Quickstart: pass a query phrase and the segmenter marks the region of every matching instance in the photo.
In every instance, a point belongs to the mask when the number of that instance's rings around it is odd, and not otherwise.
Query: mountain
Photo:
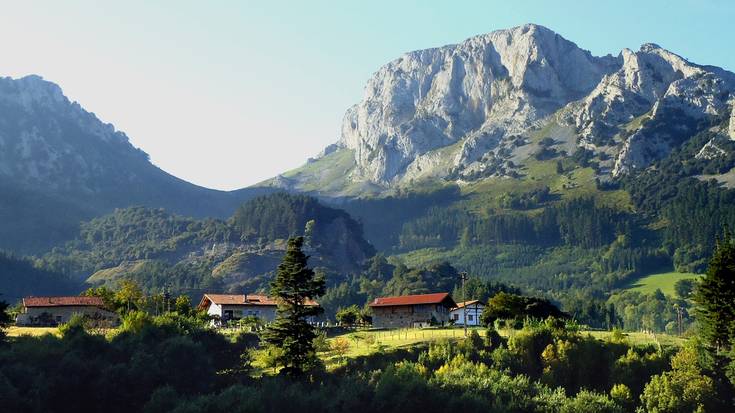
[[[398,187],[411,188],[419,182],[468,183],[491,176],[512,177],[521,173],[535,154],[544,149],[553,149],[571,154],[580,149],[587,150],[600,165],[596,175],[603,180],[645,168],[668,154],[683,141],[701,130],[700,121],[713,117],[734,118],[735,74],[716,67],[697,65],[654,44],[644,44],[639,51],[624,50],[616,56],[597,57],[545,27],[530,24],[470,38],[459,44],[408,53],[380,68],[366,84],[363,100],[347,110],[342,126],[341,139],[302,168],[286,173],[265,184],[304,191],[315,191],[326,196],[349,196],[392,193]],[[724,138],[735,139],[735,120],[719,131]],[[549,148],[542,148],[539,144],[543,137],[553,138]],[[663,123],[666,127],[650,128]]]
[[[408,53],[380,68],[368,82],[363,100],[346,111],[340,140],[300,167],[258,185],[230,193],[208,190],[184,182],[158,169],[121,134],[65,98],[57,87],[36,77],[3,80],[0,134],[3,159],[0,188],[12,196],[0,198],[0,246],[38,253],[37,267],[93,283],[112,283],[121,277],[137,279],[151,290],[173,283],[181,290],[206,287],[235,290],[262,288],[281,256],[284,239],[293,234],[312,235],[312,264],[331,273],[332,303],[385,290],[373,284],[390,282],[382,264],[366,278],[362,263],[378,249],[399,275],[407,268],[422,269],[447,260],[454,268],[560,300],[600,300],[637,277],[657,271],[701,272],[723,227],[735,227],[735,75],[718,67],[698,65],[651,43],[613,56],[597,57],[542,26],[527,25],[471,38],[459,44]],[[272,190],[289,192],[257,199],[239,208],[242,201]]]
[[[0,247],[26,253],[41,251],[73,236],[80,222],[111,211],[115,208],[136,205],[166,208],[177,213],[199,217],[224,217],[230,215],[239,204],[262,191],[250,189],[233,192],[216,191],[196,186],[166,173],[151,163],[147,154],[131,145],[127,136],[65,97],[60,87],[37,76],[29,76],[18,79],[0,78],[0,188],[4,195],[0,201]]]
[[[333,282],[360,270],[363,262],[375,254],[374,248],[363,238],[362,227],[344,211],[325,206],[309,196],[277,193],[257,197],[243,204],[229,220],[188,218],[160,209],[138,207],[117,209],[112,213],[83,223],[75,239],[39,258],[36,263],[38,267],[90,285],[115,284],[122,279],[134,279],[147,290],[157,292],[166,287],[179,292],[226,291],[252,291],[265,288],[285,252],[287,239],[292,236],[305,236],[306,252],[311,255],[310,264],[321,269]],[[0,292],[5,287],[0,279]]]
[[[636,51],[625,49],[616,56],[595,56],[545,27],[530,24],[469,38],[462,43],[407,53],[381,67],[367,82],[362,100],[345,112],[340,139],[299,168],[284,173],[260,185],[312,194],[338,206],[363,223],[366,238],[393,261],[414,267],[445,259],[458,269],[565,300],[583,301],[604,297],[639,276],[658,271],[702,272],[723,227],[735,227],[735,74],[717,67],[695,64],[650,42]]]

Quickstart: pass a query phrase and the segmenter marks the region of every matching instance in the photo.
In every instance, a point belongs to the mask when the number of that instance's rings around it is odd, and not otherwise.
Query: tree
[[[189,296],[185,295],[181,295],[176,298],[175,303],[175,309],[178,314],[183,316],[187,316],[191,314],[193,310]]]
[[[97,297],[101,297],[106,307],[111,310],[117,310],[116,306],[115,293],[113,290],[105,286],[101,286],[97,287],[91,287],[80,294],[83,296]]]
[[[9,326],[12,320],[10,316],[7,311],[8,307],[8,303],[0,300],[0,344],[5,340],[5,328]]]
[[[726,231],[723,239],[717,242],[705,276],[702,279],[694,295],[694,300],[696,304],[695,313],[700,324],[702,334],[707,342],[717,352],[728,349],[733,340],[735,324],[735,244],[732,239],[730,233]]]
[[[336,319],[340,324],[350,326],[354,325],[361,320],[361,312],[357,305],[353,305],[346,308],[339,309],[336,314]]]
[[[124,280],[120,282],[118,291],[115,294],[115,300],[123,303],[128,312],[132,309],[137,308],[143,297],[143,292],[139,285],[134,280]]]
[[[711,378],[703,374],[696,346],[689,345],[681,350],[672,358],[671,363],[672,370],[652,377],[651,381],[647,384],[641,397],[642,406],[646,412],[659,413],[669,412],[674,413],[709,411],[706,407],[710,407],[716,400],[715,382]]]
[[[557,174],[561,174],[560,175],[564,173],[564,168],[561,160],[557,160],[556,165],[556,170]]]
[[[337,337],[332,341],[331,345],[331,349],[341,360],[345,360],[344,359],[350,348],[350,344],[348,340],[343,337]]]
[[[282,364],[282,359],[284,356],[284,352],[281,348],[271,345],[266,345],[264,348],[256,352],[254,359],[258,364],[262,365],[267,368],[272,368],[274,373],[276,372],[278,367]]]
[[[509,293],[499,292],[489,300],[487,305],[483,310],[480,319],[485,325],[489,325],[498,319],[520,319],[524,317],[529,317],[539,319],[545,319],[549,317],[562,318],[568,318],[568,315],[562,312],[553,304],[547,300],[540,298],[530,297]]]
[[[289,239],[287,249],[283,259],[277,269],[277,274],[271,285],[270,294],[278,300],[278,306],[276,319],[267,329],[264,335],[264,341],[283,350],[283,354],[278,358],[286,373],[292,375],[299,375],[318,361],[313,345],[313,340],[316,335],[313,327],[308,323],[308,318],[319,315],[323,311],[319,306],[309,305],[308,300],[312,300],[325,293],[325,280],[321,277],[315,277],[314,271],[306,266],[309,257],[302,252],[303,237]]]
[[[682,299],[688,299],[691,295],[695,289],[696,283],[695,279],[681,279],[676,282],[674,286],[677,296]]]
[[[312,219],[306,222],[304,232],[305,244],[310,247],[314,248],[313,241],[314,233],[316,225],[316,221]]]

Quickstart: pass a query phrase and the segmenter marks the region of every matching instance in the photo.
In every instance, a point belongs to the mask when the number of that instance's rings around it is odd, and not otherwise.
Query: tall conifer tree
[[[308,301],[324,294],[325,290],[325,282],[323,278],[315,276],[314,271],[307,266],[308,257],[302,252],[303,236],[289,239],[286,253],[281,263],[278,267],[276,277],[272,283],[270,293],[278,302],[277,316],[274,322],[269,326],[264,335],[264,340],[269,344],[279,347],[283,352],[279,357],[280,364],[284,367],[284,372],[293,375],[301,374],[317,361],[316,354],[313,347],[313,341],[315,334],[313,326],[308,323],[308,318],[319,314],[323,311],[320,307],[308,305]]]
[[[696,313],[704,338],[717,350],[724,350],[732,343],[735,330],[735,244],[728,230],[723,239],[717,242],[705,276],[697,288],[694,297],[696,304]]]

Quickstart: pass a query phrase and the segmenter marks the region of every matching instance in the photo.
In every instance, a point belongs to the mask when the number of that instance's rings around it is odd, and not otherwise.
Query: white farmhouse
[[[16,324],[22,326],[54,326],[66,323],[76,313],[84,316],[101,326],[113,326],[118,324],[119,318],[117,314],[105,308],[103,299],[99,297],[77,296],[57,296],[55,297],[27,297],[22,299],[22,308],[16,319]]]
[[[273,299],[264,295],[259,295],[251,294],[247,295],[241,294],[214,294],[206,293],[202,298],[197,308],[201,310],[206,310],[207,314],[219,320],[223,323],[232,320],[238,320],[247,317],[256,317],[265,322],[269,322],[274,320],[276,316],[277,302]],[[320,305],[316,301],[310,300],[305,304],[316,306]]]
[[[454,323],[456,325],[465,325],[465,310],[466,312],[466,326],[481,326],[480,317],[485,306],[483,303],[478,300],[471,300],[457,303],[457,307],[453,308],[450,313],[450,318]]]

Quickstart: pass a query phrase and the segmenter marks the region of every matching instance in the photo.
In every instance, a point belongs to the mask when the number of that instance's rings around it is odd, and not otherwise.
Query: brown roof
[[[368,305],[371,307],[399,306],[408,305],[435,304],[439,304],[443,303],[448,304],[449,307],[453,307],[456,305],[449,294],[450,293],[431,293],[433,294],[412,295],[389,297],[384,297],[376,298],[373,302]]]
[[[23,306],[27,308],[30,307],[48,307],[71,306],[86,306],[105,307],[102,297],[82,296],[62,296],[60,297],[29,297],[23,298]]]
[[[254,306],[277,306],[277,301],[269,297],[264,295],[250,294],[246,295],[242,294],[212,294],[208,293],[203,296],[198,308],[206,308],[210,302],[220,305],[245,305]],[[320,306],[317,302],[313,300],[307,300],[305,305]]]
[[[453,310],[455,309],[459,309],[470,305],[476,304],[485,305],[479,300],[469,300],[471,301],[458,302]]]

